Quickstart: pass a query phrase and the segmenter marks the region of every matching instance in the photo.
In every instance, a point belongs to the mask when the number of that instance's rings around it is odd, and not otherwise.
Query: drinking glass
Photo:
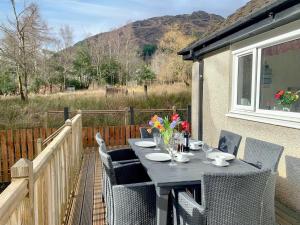
[[[202,146],[202,149],[205,154],[205,157],[206,159],[202,161],[202,162],[206,164],[210,164],[211,163],[208,159],[209,152],[210,153],[211,153],[213,149],[207,144],[205,142]]]
[[[160,133],[154,133],[153,136],[154,141],[156,145],[157,146],[153,149],[156,151],[160,151],[159,145],[160,145],[162,138]]]
[[[171,157],[171,163],[170,161],[169,166],[175,166],[178,164],[175,161],[175,155],[177,151],[176,152],[176,147],[174,146],[176,146],[174,138],[171,138],[167,147],[167,149]]]
[[[181,141],[180,142],[181,135],[182,134],[177,131],[176,130],[173,134],[173,137],[175,142],[175,146],[174,147],[175,151],[180,151],[180,147]]]

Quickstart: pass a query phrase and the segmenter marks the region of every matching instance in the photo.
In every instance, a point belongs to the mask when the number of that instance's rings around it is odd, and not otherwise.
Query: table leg
[[[167,225],[167,221],[168,205],[168,198],[170,190],[169,188],[161,188],[157,187],[156,190],[157,195],[156,200],[157,219],[157,225]]]

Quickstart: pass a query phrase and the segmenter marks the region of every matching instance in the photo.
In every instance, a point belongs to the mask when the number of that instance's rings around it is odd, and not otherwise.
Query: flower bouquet
[[[297,100],[298,102],[299,97],[299,93],[300,91],[295,92],[289,91],[281,90],[277,92],[274,97],[277,102],[278,105],[282,105],[283,107],[290,108],[292,104],[294,104]]]
[[[176,129],[174,128],[178,127],[179,129],[179,125],[181,125],[183,130],[189,130],[189,123],[186,121],[181,122],[181,120],[178,114],[173,114],[171,117],[171,121],[168,116],[163,118],[156,115],[154,115],[149,122],[149,124],[151,127],[152,128],[147,131],[150,133],[151,133],[153,128],[154,128],[158,129],[161,134],[165,145],[169,144],[169,142],[173,134]]]

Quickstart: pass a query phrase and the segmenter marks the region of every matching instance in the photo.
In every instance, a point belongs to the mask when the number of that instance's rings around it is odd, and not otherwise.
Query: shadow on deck
[[[69,214],[68,225],[105,225],[105,205],[102,201],[101,192],[102,187],[101,164],[97,148],[86,148],[84,156],[82,166],[73,202],[71,209]],[[283,206],[278,203],[276,205],[276,212],[277,220],[279,225],[296,225],[300,224],[300,222],[291,216],[283,207]]]

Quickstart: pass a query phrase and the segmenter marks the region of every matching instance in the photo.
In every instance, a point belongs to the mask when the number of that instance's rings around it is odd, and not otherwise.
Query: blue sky
[[[65,24],[69,24],[74,30],[75,41],[78,41],[90,35],[107,31],[125,24],[128,22],[138,20],[144,19],[156,16],[169,15],[174,15],[186,13],[190,13],[194,11],[201,10],[221,15],[225,17],[234,12],[235,10],[248,2],[250,0],[34,0],[39,5],[43,19],[46,21],[51,28],[51,31],[54,35],[60,27]],[[6,18],[11,15],[11,11],[10,0],[0,0],[0,22],[5,22]],[[19,8],[24,4],[24,0],[16,0]],[[25,0],[27,3],[33,1]]]

